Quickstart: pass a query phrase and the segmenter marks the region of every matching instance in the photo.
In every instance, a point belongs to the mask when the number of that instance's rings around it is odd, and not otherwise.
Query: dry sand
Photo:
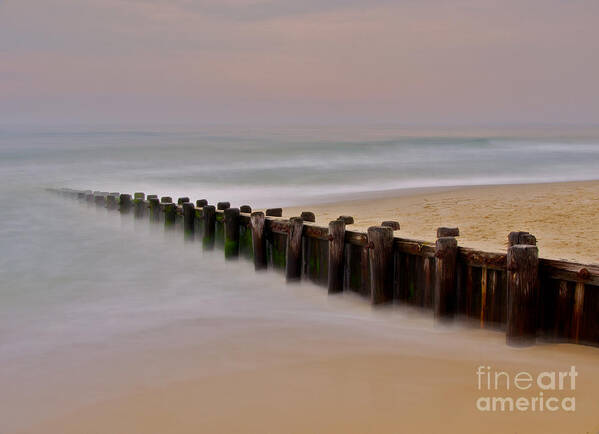
[[[437,226],[457,226],[460,230],[459,245],[488,250],[505,252],[508,233],[512,231],[528,231],[537,237],[541,257],[571,260],[586,263],[599,263],[599,181],[448,188],[424,191],[409,191],[389,193],[377,198],[290,208],[285,209],[285,215],[298,215],[303,209],[315,212],[318,223],[325,225],[331,220],[341,215],[352,215],[356,224],[349,227],[363,230],[387,220],[398,220],[402,229],[395,235],[429,241],[434,241]]]

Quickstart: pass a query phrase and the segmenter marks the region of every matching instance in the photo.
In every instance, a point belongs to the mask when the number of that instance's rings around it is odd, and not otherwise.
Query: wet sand
[[[379,193],[372,199],[364,198],[310,206],[286,208],[283,215],[298,215],[303,210],[315,211],[317,223],[325,225],[340,215],[352,215],[355,219],[355,224],[349,227],[363,230],[387,220],[398,220],[402,229],[395,235],[403,237],[434,241],[437,227],[444,226],[460,227],[459,244],[483,250],[505,252],[508,233],[512,231],[528,231],[537,237],[541,257],[570,260],[585,263],[599,263],[599,227],[596,223],[599,212],[599,181],[489,186],[463,187],[423,190],[413,190]]]
[[[575,433],[596,432],[599,427],[596,398],[599,387],[598,348],[569,345],[542,345],[521,349],[507,348],[503,332],[434,326],[430,316],[421,312],[393,308],[373,310],[361,300],[351,296],[327,297],[321,289],[303,285],[281,295],[300,309],[287,311],[277,301],[269,306],[278,312],[261,318],[202,315],[201,319],[155,332],[152,341],[163,342],[153,348],[139,349],[123,359],[117,348],[112,348],[111,363],[104,360],[84,367],[88,374],[107,382],[118,382],[109,397],[87,405],[71,403],[71,410],[24,431],[28,433],[231,433],[303,433],[307,432],[340,433],[378,432],[453,433]],[[576,412],[481,412],[476,409],[476,400],[491,393],[477,389],[476,369],[481,365],[515,374],[523,370],[536,375],[542,371],[567,370],[574,364],[579,374],[574,391],[555,392],[558,397],[575,396]],[[66,379],[54,393],[65,394],[75,403],[85,381],[75,379],[77,385],[71,390]],[[529,397],[539,394],[512,390],[500,389],[496,396]],[[171,379],[174,371],[185,379]]]

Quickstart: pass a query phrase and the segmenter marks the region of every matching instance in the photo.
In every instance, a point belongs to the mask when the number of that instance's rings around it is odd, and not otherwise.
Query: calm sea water
[[[259,206],[276,206],[335,199],[336,195],[419,187],[580,180],[596,178],[599,155],[599,131],[578,130],[466,131],[454,130],[424,131],[379,127],[245,129],[210,128],[200,131],[165,129],[146,130],[97,128],[91,130],[80,127],[76,129],[0,129],[1,176],[4,192],[30,191],[46,186],[82,188],[116,191],[143,191],[150,193],[191,196],[212,201],[225,200]]]
[[[158,129],[75,128],[0,128],[0,363],[5,394],[0,394],[1,408],[11,408],[12,423],[21,417],[14,404],[16,394],[25,400],[36,394],[32,383],[46,377],[52,360],[61,365],[74,354],[95,354],[91,349],[134,346],[133,335],[204,316],[244,318],[302,318],[308,321],[336,321],[336,317],[313,311],[305,302],[281,295],[271,297],[283,284],[279,276],[254,274],[248,264],[231,267],[218,254],[204,255],[197,246],[184,246],[180,238],[168,239],[161,230],[45,193],[44,187],[62,187],[191,196],[259,207],[317,202],[365,192],[437,186],[582,180],[597,178],[599,163],[599,134],[587,131],[535,131],[487,133],[464,131],[420,131],[389,128],[318,128],[240,129],[210,128],[199,131],[172,128]]]

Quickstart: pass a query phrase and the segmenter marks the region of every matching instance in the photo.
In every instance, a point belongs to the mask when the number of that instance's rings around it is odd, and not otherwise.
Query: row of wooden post
[[[511,232],[508,237],[507,270],[508,282],[507,343],[513,345],[526,345],[535,342],[537,329],[537,309],[539,292],[538,269],[539,260],[535,237],[527,232]],[[266,236],[266,217],[282,217],[282,208],[276,208],[255,212],[247,205],[232,209],[229,202],[219,202],[216,207],[203,200],[198,200],[195,205],[186,197],[178,198],[178,205],[182,207],[183,230],[186,238],[191,239],[195,237],[196,208],[201,208],[204,230],[202,241],[204,250],[212,250],[215,245],[216,210],[222,211],[224,231],[224,252],[227,259],[238,258],[240,250],[240,213],[250,214],[250,226],[255,270],[267,269]],[[445,322],[454,318],[457,309],[458,229],[441,227],[437,231],[437,240],[435,246],[435,275],[433,305],[435,319]],[[370,302],[375,305],[393,301],[394,260],[394,232],[400,228],[399,222],[387,221],[378,226],[371,226],[367,232],[367,244],[370,275]],[[168,195],[159,199],[156,195],[148,195],[146,199],[144,193],[135,193],[132,199],[130,194],[78,192],[77,197],[111,209],[119,209],[121,213],[133,212],[136,219],[149,215],[150,222],[164,221],[165,228],[171,229],[176,226],[179,210]],[[343,292],[346,225],[354,223],[352,216],[341,216],[328,224],[329,251],[328,256],[328,293]],[[302,239],[304,231],[304,222],[315,222],[314,213],[305,211],[299,216],[288,219],[287,242],[285,252],[285,274],[287,282],[300,280],[302,272]]]

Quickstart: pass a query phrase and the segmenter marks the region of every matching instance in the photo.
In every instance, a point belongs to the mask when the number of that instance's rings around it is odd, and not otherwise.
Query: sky
[[[596,0],[143,0],[0,0],[0,123],[342,123],[443,124],[599,124],[599,6]]]

